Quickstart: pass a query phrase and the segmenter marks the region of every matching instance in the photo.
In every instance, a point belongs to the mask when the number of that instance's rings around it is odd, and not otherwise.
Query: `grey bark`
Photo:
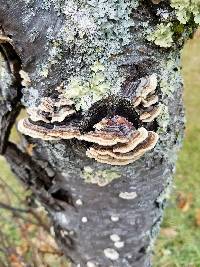
[[[85,61],[78,62],[79,47],[74,46],[71,50],[61,44],[61,57],[50,67],[48,77],[41,77],[37,67],[47,60],[53,45],[46,35],[52,30],[54,37],[58,36],[60,29],[66,20],[55,3],[62,5],[62,1],[49,1],[49,8],[44,8],[46,1],[22,1],[0,0],[0,23],[4,33],[12,38],[12,45],[1,44],[1,49],[9,65],[12,60],[7,56],[10,52],[17,62],[14,74],[7,69],[12,81],[7,87],[4,80],[1,84],[1,94],[4,98],[0,105],[1,150],[10,164],[12,170],[21,181],[32,190],[47,210],[51,218],[57,240],[65,254],[71,261],[74,266],[131,267],[147,267],[151,266],[152,243],[157,235],[173,173],[175,164],[176,154],[182,139],[184,124],[184,118],[182,100],[182,84],[179,65],[180,50],[185,40],[193,30],[193,25],[189,24],[185,26],[184,34],[177,35],[176,40],[170,48],[161,48],[147,41],[144,34],[146,29],[143,23],[148,21],[150,29],[162,20],[157,13],[159,8],[165,10],[170,14],[169,22],[177,22],[168,1],[164,1],[155,6],[151,1],[140,1],[139,6],[135,8],[131,16],[134,24],[131,29],[131,41],[121,55],[116,59],[115,64],[121,69],[127,73],[127,79],[123,86],[124,91],[132,82],[144,76],[157,72],[162,79],[164,71],[161,61],[167,63],[174,59],[173,63],[168,70],[166,79],[176,78],[173,82],[173,90],[169,95],[164,94],[160,88],[160,99],[168,109],[167,127],[159,132],[160,138],[158,146],[151,152],[132,164],[122,167],[113,167],[120,177],[103,187],[86,182],[83,178],[84,166],[90,166],[94,173],[104,170],[109,170],[111,166],[98,163],[86,157],[84,152],[88,144],[77,141],[43,141],[24,137],[23,142],[36,143],[32,157],[27,154],[23,145],[19,147],[8,141],[10,130],[22,105],[28,106],[33,102],[37,102],[42,96],[51,94],[56,86],[73,74],[75,69],[84,67]],[[94,104],[88,111],[73,117],[74,121],[81,122],[83,131],[91,129],[93,125],[107,115],[118,114],[134,121],[131,108],[117,96],[113,96]],[[18,72],[21,67],[30,75],[32,83],[29,89],[20,87],[21,80]],[[115,260],[109,259],[104,253],[107,248],[114,249],[120,257]],[[136,198],[130,200],[119,198],[120,192],[136,192]],[[118,235],[123,245],[118,249],[110,238],[114,234]],[[159,129],[158,123],[147,126],[154,130]],[[71,65],[66,64],[66,56],[69,60]]]

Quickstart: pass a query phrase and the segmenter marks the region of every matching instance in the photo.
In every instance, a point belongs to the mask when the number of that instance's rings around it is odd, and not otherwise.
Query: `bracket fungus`
[[[73,100],[66,98],[64,92],[63,83],[55,89],[57,91],[50,97],[43,97],[38,107],[27,108],[27,110],[29,117],[19,121],[18,126],[19,131],[34,138],[40,138],[46,140],[70,139],[75,138],[79,140],[88,142],[88,147],[85,154],[90,158],[94,159],[99,162],[114,165],[126,165],[131,163],[142,157],[146,152],[154,148],[157,142],[159,137],[157,133],[153,131],[149,131],[147,127],[142,124],[154,121],[160,113],[163,107],[158,103],[159,99],[155,92],[157,87],[157,74],[153,74],[150,76],[139,80],[134,85],[123,97],[132,101],[135,111],[140,123],[136,122],[136,125],[122,116],[116,115],[104,118],[94,125],[92,131],[81,133],[78,126],[74,126],[72,123],[65,119],[76,113]]]
[[[151,75],[146,77],[141,78],[139,82],[135,83],[133,87],[136,87],[131,90],[129,88],[128,92],[125,93],[124,97],[129,99],[133,104],[133,105],[137,112],[140,116],[140,120],[145,123],[153,121],[153,120],[159,116],[162,110],[162,105],[159,104],[159,98],[156,92],[157,87],[158,83],[157,79],[157,75],[155,73]]]
[[[137,128],[125,118],[120,116],[115,116],[111,118],[105,118],[95,125],[94,126],[94,131],[86,134],[79,137],[79,139],[94,143],[86,152],[87,156],[94,159],[99,162],[114,165],[126,165],[135,161],[143,156],[148,151],[154,148],[159,138],[158,134],[153,131],[149,131],[143,126]],[[162,105],[159,104],[159,98],[156,92],[158,83],[156,74],[149,75],[151,76],[141,78],[138,82],[134,83],[134,86],[127,91],[123,97],[127,98],[132,102],[142,124],[152,122],[158,117],[162,110]]]
[[[58,124],[62,122],[67,118],[75,113],[76,111],[74,107],[74,103],[72,100],[68,99],[64,96],[63,89],[61,86],[56,88],[58,94],[56,94],[52,97],[43,97],[38,107],[32,107],[27,109],[27,113],[29,114],[29,118],[21,119],[18,124],[18,130],[22,133],[30,136],[34,138],[40,138],[44,140],[67,139],[71,139],[79,136],[80,134],[78,127],[74,126],[70,123]]]
[[[92,146],[86,151],[86,155],[91,158],[93,158],[97,161],[102,163],[106,163],[112,165],[126,165],[133,162],[138,159],[155,146],[158,140],[158,134],[152,131],[148,131],[143,127],[136,129],[132,123],[131,123],[123,117],[119,116],[115,116],[110,119],[103,119],[101,122],[94,126],[95,130],[94,132],[91,132],[86,135],[88,140],[91,136],[90,142],[96,143]],[[84,140],[84,135],[80,137]]]

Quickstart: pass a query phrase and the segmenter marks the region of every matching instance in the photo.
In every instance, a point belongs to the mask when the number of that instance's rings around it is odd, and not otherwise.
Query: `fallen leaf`
[[[161,228],[160,233],[162,236],[169,238],[175,238],[176,237],[178,233],[177,233],[176,229],[168,227],[169,228]]]
[[[185,213],[186,212],[190,209],[192,202],[192,193],[186,194],[185,194],[181,192],[178,194],[177,201],[177,206],[181,211]]]

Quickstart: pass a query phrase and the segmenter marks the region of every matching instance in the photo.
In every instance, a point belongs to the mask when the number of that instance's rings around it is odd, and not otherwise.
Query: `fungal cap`
[[[119,116],[114,116],[114,117],[110,119],[106,118],[102,119],[100,122],[95,125],[94,126],[95,130],[94,132],[90,132],[81,136],[79,140],[83,140],[104,146],[112,146],[118,143],[127,143],[134,129],[133,125],[127,120],[123,117]]]
[[[91,158],[93,158],[99,162],[104,163],[106,163],[112,165],[126,165],[135,161],[141,157],[148,151],[152,149],[156,144],[159,138],[157,133],[150,131],[148,133],[148,137],[134,149],[130,152],[126,153],[114,153],[111,148],[99,147],[93,147],[89,148],[86,152],[86,155]]]
[[[43,111],[52,113],[53,111],[54,104],[55,104],[53,100],[49,97],[46,97],[42,98],[42,100],[39,106],[38,105],[38,109],[41,109]]]
[[[142,127],[135,131],[134,131],[130,139],[130,141],[125,144],[119,144],[113,147],[113,152],[125,153],[129,152],[135,148],[138,145],[145,140],[148,136],[148,131],[143,127]]]
[[[140,95],[142,98],[146,98],[148,94],[152,93],[153,92],[154,92],[157,87],[157,75],[155,73],[150,76],[146,78],[142,78],[141,81],[140,85],[139,86],[136,91],[137,91],[136,95],[139,97]]]
[[[100,130],[97,134],[97,132],[90,132],[86,134],[82,135],[77,139],[82,140],[89,142],[92,142],[98,144],[102,146],[112,146],[117,144],[118,143],[124,143],[128,142],[128,138],[122,136],[118,136],[114,133],[109,133],[101,131],[100,133]]]
[[[49,130],[48,135],[55,137],[58,137],[60,139],[68,139],[77,138],[81,135],[79,129],[76,127],[71,125],[67,125],[59,126],[54,125],[54,128]]]
[[[57,138],[50,136],[47,135],[47,129],[43,127],[32,124],[29,120],[30,119],[21,119],[18,123],[18,129],[21,133],[29,136],[35,138],[39,138],[45,140],[56,140]]]
[[[122,160],[113,158],[109,156],[102,156],[94,157],[91,153],[90,155],[90,151],[86,151],[86,155],[91,158],[92,158],[101,163],[103,163],[116,166],[120,166],[127,165],[133,162],[132,160]]]
[[[54,103],[55,108],[56,107],[67,106],[72,106],[74,103],[74,101],[66,98],[66,97],[59,96],[59,100]]]
[[[139,96],[140,97],[134,97],[132,101],[134,106],[135,107],[139,106],[142,100],[143,99]]]
[[[53,123],[54,122],[61,122],[67,117],[75,113],[76,111],[72,109],[69,107],[65,107],[61,108],[58,112],[54,112],[52,116],[51,122]]]
[[[30,116],[30,119],[35,122],[36,121],[42,121],[47,123],[51,122],[46,118],[46,116],[41,113],[43,112],[37,109],[39,108],[34,107],[32,108],[27,108],[27,112]]]
[[[54,128],[52,129],[50,129],[44,126],[40,126],[32,123],[29,119],[21,119],[18,124],[18,130],[22,133],[26,135],[30,136],[34,138],[39,138],[45,140],[67,139],[70,139],[75,138],[80,135],[80,134],[79,130],[75,127],[70,126],[54,126]]]
[[[143,122],[150,122],[152,121],[159,116],[162,111],[162,106],[160,105],[155,107],[154,107],[150,110],[142,113],[140,116],[140,120]]]
[[[156,5],[160,3],[162,0],[151,0],[153,4],[157,4]]]
[[[123,199],[129,200],[134,199],[137,197],[137,193],[133,191],[134,192],[120,192],[119,197]]]
[[[149,107],[157,103],[159,99],[157,95],[151,95],[145,99],[142,99],[143,107]]]

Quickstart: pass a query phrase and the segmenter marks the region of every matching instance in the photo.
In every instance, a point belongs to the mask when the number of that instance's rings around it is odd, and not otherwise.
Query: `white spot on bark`
[[[76,202],[76,203],[78,206],[82,206],[83,204],[82,200],[81,199],[77,199]]]
[[[119,217],[117,216],[111,216],[111,221],[115,222],[119,221]]]
[[[87,267],[96,267],[96,263],[95,265],[94,263],[90,261],[88,262],[87,263]]]
[[[114,242],[116,242],[120,241],[120,239],[119,235],[115,234],[111,234],[113,235],[110,235],[110,239]]]
[[[70,236],[74,235],[74,231],[72,229],[69,233],[69,235],[72,235]]]
[[[135,199],[137,197],[137,193],[135,192],[121,192],[119,195],[120,198],[128,200]]]
[[[87,217],[82,217],[81,221],[84,223],[87,223],[88,220]]]
[[[120,248],[124,247],[124,242],[122,241],[118,241],[120,242],[115,242],[114,245],[116,248]]]
[[[104,253],[106,257],[112,260],[117,260],[119,257],[119,253],[115,250],[111,248],[106,248],[105,250],[104,248]]]

